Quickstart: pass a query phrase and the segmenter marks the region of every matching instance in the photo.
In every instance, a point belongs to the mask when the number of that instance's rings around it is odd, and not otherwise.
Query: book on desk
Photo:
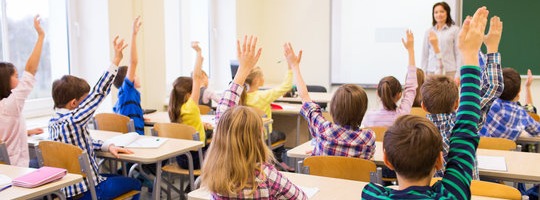
[[[154,137],[148,136],[142,136],[135,132],[131,132],[124,134],[116,136],[115,136],[105,141],[105,143],[113,144],[117,146],[120,146],[128,148],[158,148],[167,141],[167,138]]]

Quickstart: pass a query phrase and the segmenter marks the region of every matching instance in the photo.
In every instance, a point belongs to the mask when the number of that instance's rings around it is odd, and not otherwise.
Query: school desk
[[[318,103],[328,103],[330,102],[332,98],[332,94],[331,93],[313,92],[308,92],[309,95],[312,101]],[[276,102],[280,102],[297,103],[302,103],[302,99],[301,98],[297,96],[298,97],[281,97],[276,100]]]
[[[4,190],[0,191],[0,199],[20,199],[22,200],[38,198],[45,196],[49,194],[54,194],[58,195],[60,199],[65,200],[66,198],[64,194],[61,190],[63,188],[77,183],[83,180],[81,175],[68,173],[62,179],[33,188],[25,188],[16,186],[12,186]],[[36,169],[6,165],[0,164],[0,173],[9,177],[13,179],[36,170]]]

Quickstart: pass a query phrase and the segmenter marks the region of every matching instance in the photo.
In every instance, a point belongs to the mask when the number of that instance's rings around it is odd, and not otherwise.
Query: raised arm
[[[220,100],[216,110],[216,114],[215,121],[218,122],[221,115],[229,108],[237,105],[240,99],[240,96],[244,88],[243,87],[245,80],[249,74],[251,70],[256,64],[261,54],[262,50],[260,47],[257,51],[256,45],[257,43],[257,37],[249,36],[251,37],[244,36],[244,40],[241,46],[239,39],[237,42],[237,52],[239,64],[239,67],[231,85],[229,89],[225,91],[221,100]]]
[[[530,69],[528,69],[527,76],[527,80],[525,86],[525,105],[533,105],[532,95],[531,91],[531,87],[533,80],[533,78],[532,73]]]
[[[498,52],[498,48],[500,41],[502,33],[502,23],[499,18],[500,17],[495,16],[491,18],[490,26],[488,34],[484,38],[484,43],[487,48],[487,61],[484,73],[482,75],[482,99],[480,104],[482,111],[482,117],[488,112],[490,108],[492,103],[502,94],[503,90],[504,84],[501,66],[500,53]]]
[[[132,82],[136,81],[135,80],[136,73],[138,61],[138,56],[136,43],[137,37],[137,35],[142,25],[142,23],[140,20],[140,16],[139,16],[134,20],[133,25],[130,53],[130,65],[127,71],[127,75],[126,78]]]
[[[30,56],[27,61],[25,68],[25,70],[33,75],[35,75],[36,74],[39,63],[41,56],[44,39],[45,34],[40,24],[40,18],[38,14],[34,18],[34,27],[38,35],[38,38],[36,42],[33,50]]]
[[[409,114],[415,99],[416,95],[416,90],[418,86],[417,76],[415,64],[414,49],[414,37],[413,33],[409,30],[407,30],[406,33],[407,40],[402,38],[402,42],[408,53],[408,69],[403,96],[400,104],[396,111],[400,114]]]
[[[302,102],[310,102],[312,101],[308,93],[307,87],[301,75],[300,69],[299,66],[302,56],[302,50],[300,50],[297,56],[290,43],[286,43],[285,45],[284,43],[284,54],[287,60],[289,68],[291,68],[294,73],[296,79],[298,92],[302,100]]]
[[[193,79],[192,90],[190,98],[196,103],[198,104],[200,95],[200,90],[201,84],[203,77],[202,70],[202,66],[203,60],[202,53],[199,43],[199,42],[195,41],[191,43],[192,47],[196,52],[196,59],[193,74]]]

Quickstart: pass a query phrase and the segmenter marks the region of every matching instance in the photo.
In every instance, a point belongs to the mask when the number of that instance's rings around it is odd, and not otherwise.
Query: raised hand
[[[487,49],[487,53],[494,53],[498,52],[498,48],[502,34],[503,24],[499,17],[497,16],[493,16],[490,21],[490,25],[488,34],[484,36],[484,44],[486,45]]]
[[[256,45],[257,43],[257,37],[249,36],[251,37],[244,36],[244,40],[242,44],[237,39],[237,52],[239,64],[239,68],[233,81],[235,84],[243,85],[247,76],[248,76],[252,68],[254,68],[261,54],[262,48],[257,49]]]
[[[462,28],[459,34],[458,47],[462,55],[463,59],[465,65],[471,65],[478,66],[478,52],[483,41],[485,29],[489,12],[485,7],[480,7],[475,13],[472,18],[468,16],[465,20]]]
[[[198,53],[200,53],[202,51],[199,45],[199,42],[197,41],[192,41],[191,43],[191,47]]]
[[[134,20],[133,25],[133,34],[137,34],[139,31],[142,25],[142,21],[140,19],[141,17],[139,16]]]
[[[526,85],[525,83],[526,87],[530,87],[531,86],[533,81],[533,77],[532,73],[530,69],[529,68],[527,72],[527,76]]]
[[[415,50],[414,49],[414,36],[411,30],[406,30],[406,36],[407,40],[406,41],[403,37],[402,39],[402,42],[405,48],[409,51]]]
[[[439,47],[438,38],[435,32],[434,31],[430,31],[428,38],[429,42],[433,48],[435,53],[439,53],[440,51]]]
[[[284,43],[284,54],[287,60],[289,68],[298,68],[301,60],[303,51],[301,49],[298,54],[299,55],[296,55],[290,43],[286,43],[285,45]]]
[[[127,43],[126,45],[123,39],[120,39],[119,41],[119,36],[116,36],[113,41],[113,45],[115,54],[115,56],[113,60],[113,64],[117,66],[118,66],[120,62],[123,58],[123,50],[127,47]]]
[[[37,14],[34,18],[34,27],[36,31],[37,32],[39,37],[43,37],[45,35],[44,31],[41,26],[40,21],[40,16],[38,15]]]

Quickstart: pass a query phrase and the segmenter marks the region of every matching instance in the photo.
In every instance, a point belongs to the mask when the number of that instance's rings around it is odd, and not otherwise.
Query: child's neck
[[[431,176],[418,180],[416,180],[412,181],[404,178],[398,175],[397,176],[397,177],[399,185],[399,190],[403,190],[408,188],[412,186],[429,186],[431,181]]]

